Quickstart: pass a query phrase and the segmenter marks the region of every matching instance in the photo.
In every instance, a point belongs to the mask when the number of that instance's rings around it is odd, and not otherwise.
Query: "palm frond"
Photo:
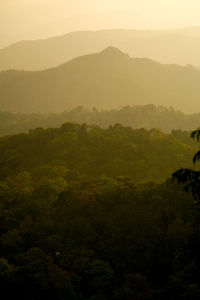
[[[200,171],[196,171],[189,169],[180,169],[178,170],[172,174],[172,178],[173,180],[177,180],[179,184],[184,184],[188,182],[189,181],[193,181],[200,180]]]
[[[200,159],[200,150],[194,155],[193,160],[194,165],[198,160],[199,162]]]
[[[200,129],[198,129],[194,131],[191,133],[191,138],[196,139],[198,143],[200,140]]]

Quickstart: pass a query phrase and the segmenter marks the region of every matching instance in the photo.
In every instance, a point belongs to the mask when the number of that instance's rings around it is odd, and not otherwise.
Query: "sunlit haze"
[[[200,123],[200,0],[0,0],[0,290],[5,299],[38,300],[162,300],[166,299],[187,300],[200,300]]]
[[[108,0],[68,0],[1,0],[0,3],[0,42],[3,43],[9,42],[13,39],[28,38],[37,38],[66,33],[66,32],[78,30],[90,30],[112,28],[126,28],[153,29],[170,28],[190,26],[196,26],[200,25],[199,17],[200,5],[199,0]]]

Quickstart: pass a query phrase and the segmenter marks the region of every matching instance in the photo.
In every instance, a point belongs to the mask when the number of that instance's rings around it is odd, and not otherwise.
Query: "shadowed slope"
[[[116,48],[110,47],[100,53],[85,56],[77,58],[58,67],[43,71],[31,72],[9,71],[0,73],[0,109],[21,112],[58,112],[78,105],[102,107],[108,108],[122,105],[143,104],[153,103],[152,104],[170,105],[185,111],[189,111],[200,110],[200,72],[192,67],[183,67],[175,65],[163,65],[147,59],[131,58]]]

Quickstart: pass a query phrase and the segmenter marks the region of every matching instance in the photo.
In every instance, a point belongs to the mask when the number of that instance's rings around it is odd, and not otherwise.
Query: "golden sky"
[[[9,35],[13,35],[30,31],[40,24],[47,24],[55,22],[61,22],[60,27],[62,29],[64,19],[70,18],[70,22],[68,21],[66,26],[63,30],[67,31],[67,26],[72,30],[110,28],[116,27],[125,28],[169,28],[191,26],[196,26],[200,25],[200,0],[0,0],[0,36]],[[56,27],[55,34],[59,33],[59,26]],[[96,16],[96,13],[102,12],[106,15],[100,15]],[[38,26],[38,32],[40,30]]]

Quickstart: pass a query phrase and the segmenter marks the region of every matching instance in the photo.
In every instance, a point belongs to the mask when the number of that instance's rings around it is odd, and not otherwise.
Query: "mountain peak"
[[[123,52],[117,48],[115,47],[110,46],[106,48],[100,53],[107,56],[113,56],[111,57],[115,56],[120,57],[118,56],[129,57],[128,54],[127,54]]]

